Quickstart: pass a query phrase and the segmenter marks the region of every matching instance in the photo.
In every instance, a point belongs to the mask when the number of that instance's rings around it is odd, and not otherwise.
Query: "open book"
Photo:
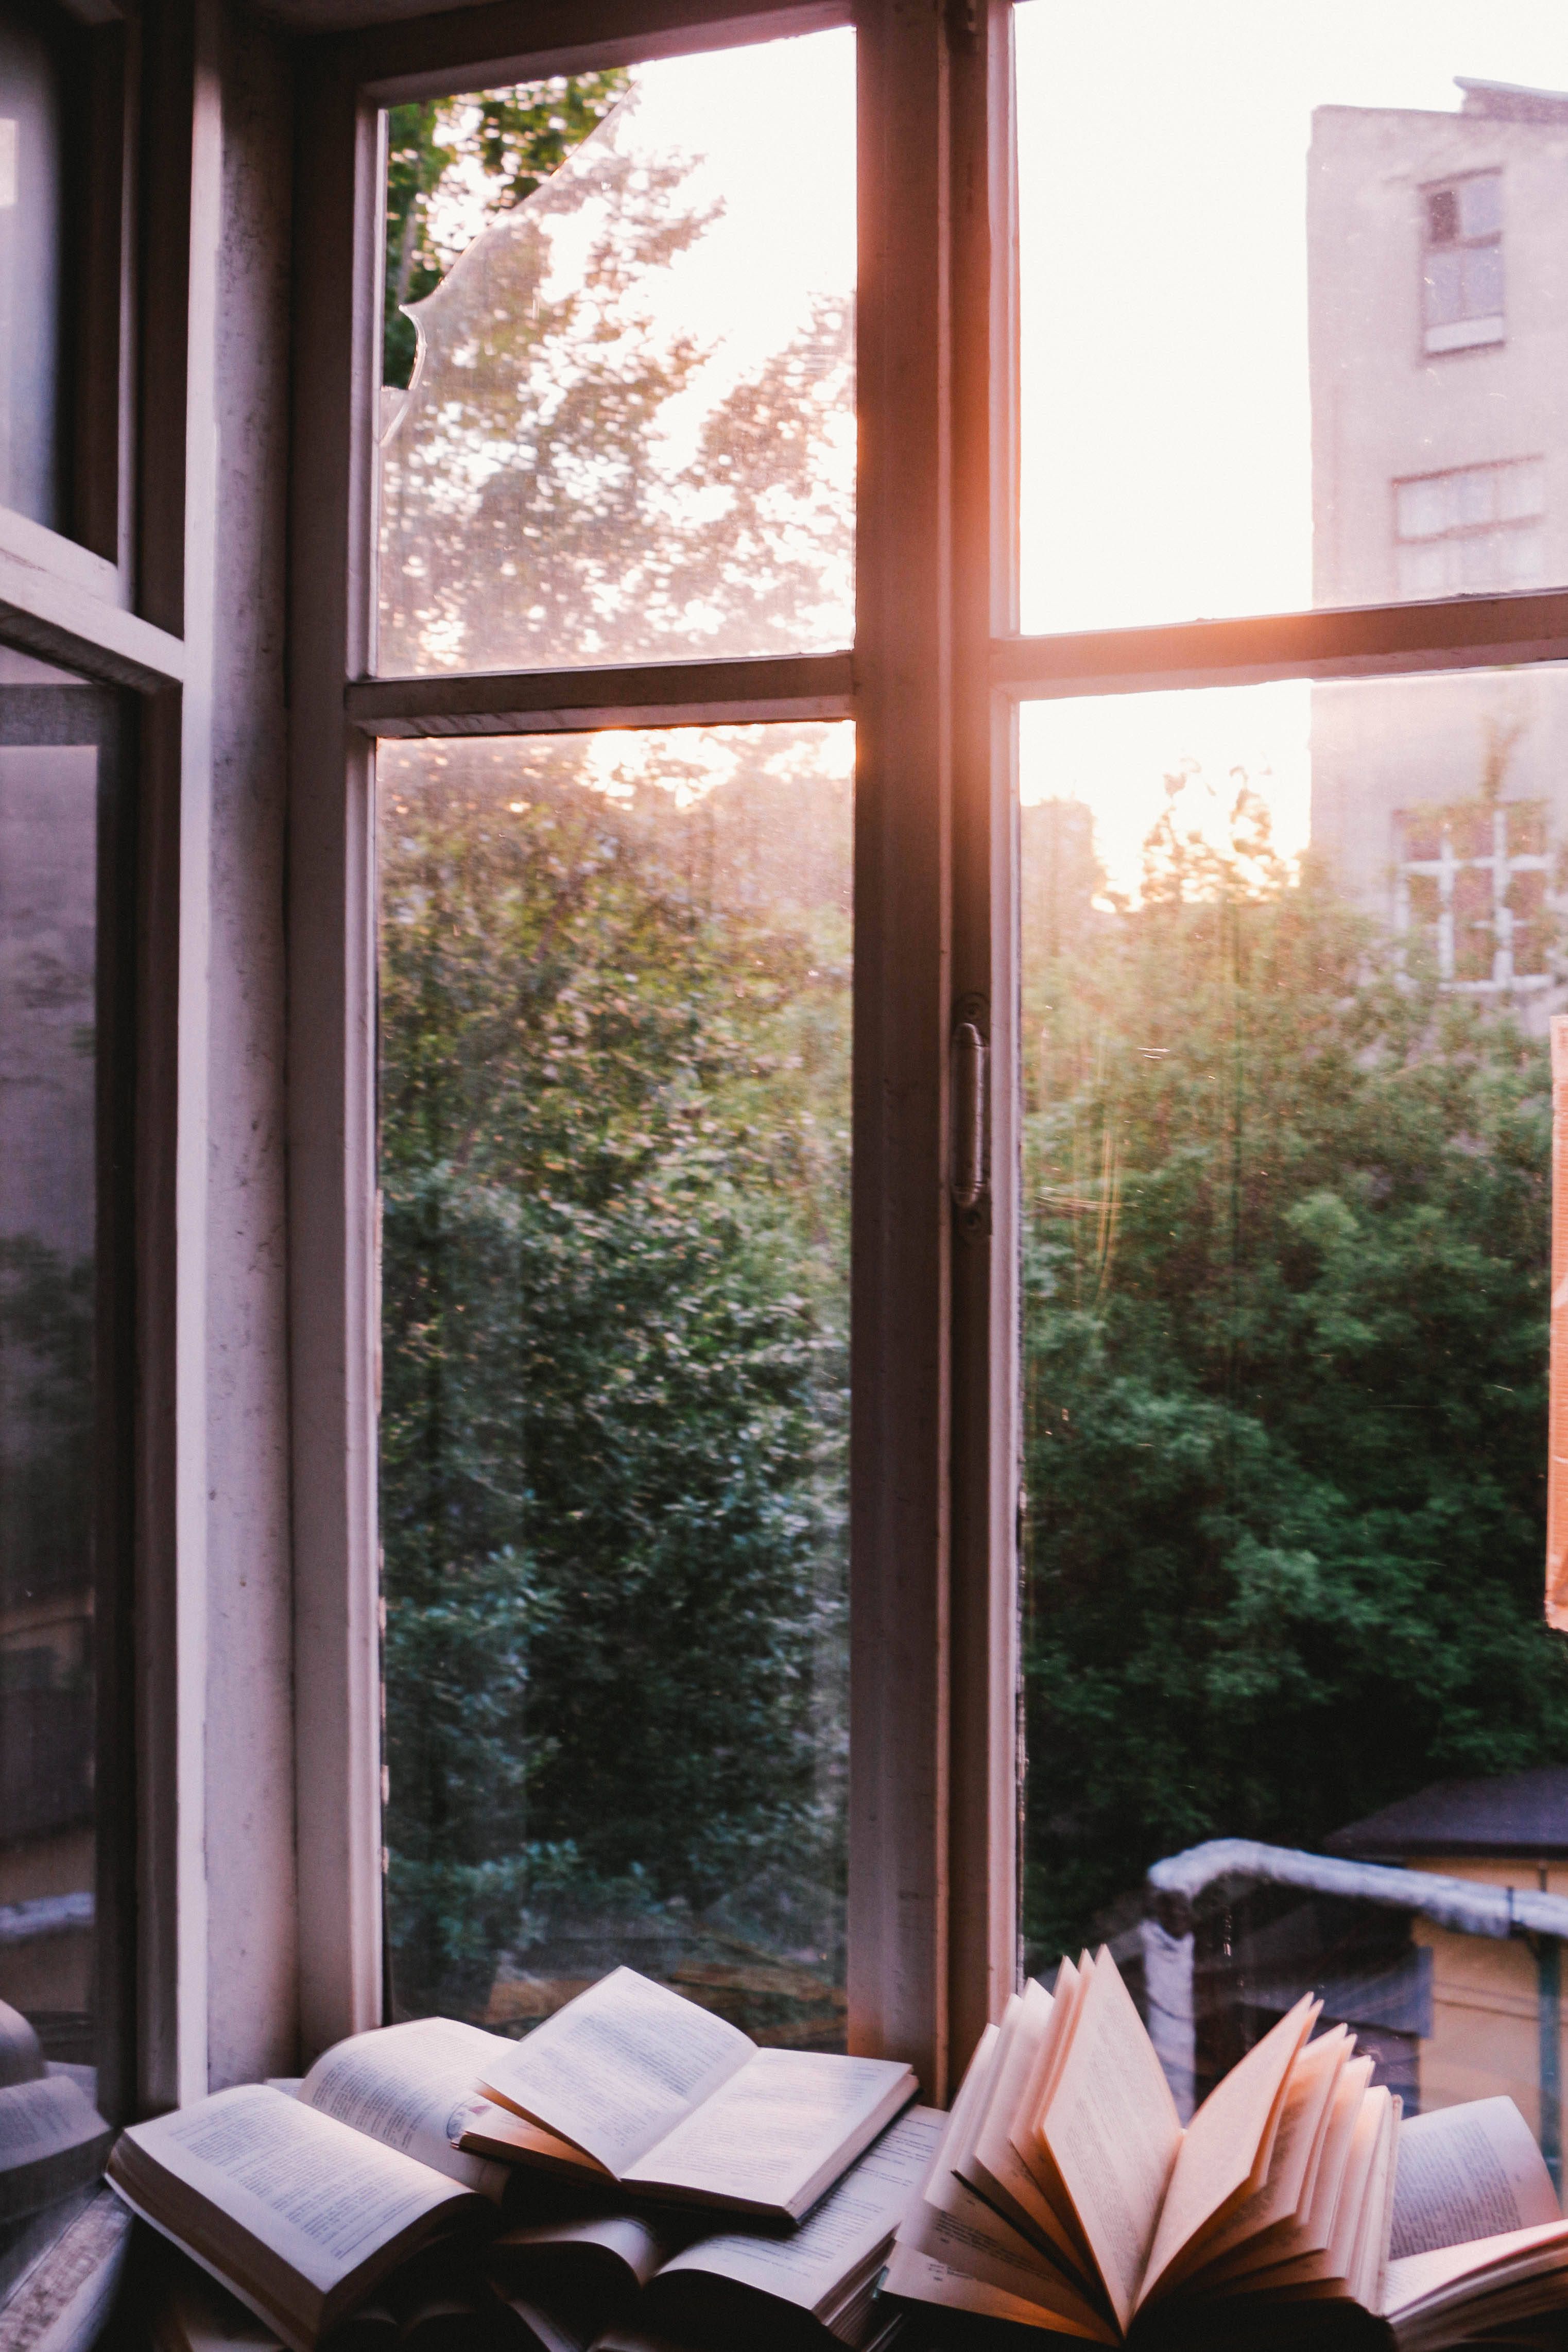
[[[298,2352],[306,2352],[367,2298],[374,2285],[434,2241],[473,2226],[494,2210],[476,2189],[298,2098],[259,2084],[228,2089],[122,2134],[109,2160],[109,2179],[126,2203],[223,2282]]]
[[[1385,2312],[1403,2352],[1426,2352],[1481,2335],[1514,2330],[1545,2314],[1568,2311],[1568,2224],[1533,2137],[1511,2099],[1494,2097],[1423,2115],[1401,2126]]]
[[[1108,1952],[1062,1963],[1054,1997],[1032,1982],[982,2040],[962,2085],[922,2200],[901,2230],[886,2282],[889,2292],[1099,2342],[1119,2343],[1141,2311],[1172,2298],[1349,2299],[1379,2309],[1388,2242],[1397,2108],[1343,2028],[1310,2042],[1320,2007],[1305,1996],[1218,2085],[1184,2132],[1153,2045]]]
[[[801,2217],[916,2094],[916,2077],[907,2064],[826,2053],[760,2049],[736,2026],[622,1966],[538,2026],[521,2043],[502,2042],[479,2076],[483,2098],[463,2119],[457,2144],[465,2152],[616,2181],[640,2195],[698,2203],[782,2221]]]
[[[491,2245],[486,2269],[517,2326],[516,2340],[528,2352],[577,2352],[653,2337],[756,2346],[838,2341],[862,2351],[886,2331],[888,2307],[873,2307],[875,2285],[900,2220],[920,2191],[946,2118],[933,2110],[915,2106],[891,2126],[797,2229],[788,2234],[737,2231],[691,2237],[690,2228],[626,2214],[593,2216],[508,2231]]]

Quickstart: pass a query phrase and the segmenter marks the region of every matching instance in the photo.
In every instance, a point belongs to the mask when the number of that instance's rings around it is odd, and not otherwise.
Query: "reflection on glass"
[[[1032,1969],[1106,1937],[1145,2011],[1181,2102],[1200,2095],[1309,1986],[1416,2111],[1499,2092],[1515,2098],[1561,2179],[1563,2060],[1558,1938],[1568,1935],[1568,1647],[1542,1623],[1550,1117],[1545,1024],[1568,980],[1557,872],[1568,829],[1568,673],[1544,669],[1315,688],[1297,684],[1032,708],[1024,724],[1028,1780],[1025,1932]],[[1509,1930],[1508,1887],[1542,1898],[1534,1937]],[[1359,1868],[1393,1864],[1416,1874],[1391,1893]]]
[[[1568,427],[1558,389],[1568,368],[1568,284],[1555,262],[1568,231],[1568,18],[1537,0],[1390,0],[1371,13],[1347,0],[1290,0],[1261,23],[1248,0],[1124,0],[1096,10],[1034,0],[1019,9],[1023,363],[1023,626],[1035,631],[1538,587],[1568,583]]]
[[[844,30],[737,50],[452,101],[444,121],[393,116],[387,389],[383,394],[379,668],[387,673],[807,651],[847,645],[852,630],[853,415],[853,41]],[[435,163],[455,154],[423,215],[413,195],[424,141]],[[419,337],[409,390],[401,392],[409,318]],[[399,293],[406,256],[410,288],[450,266],[417,300]]]
[[[61,527],[57,419],[61,394],[62,289],[66,256],[64,138],[67,84],[57,29],[41,9],[11,2],[0,9],[0,503],[53,529]]]
[[[55,2208],[95,2177],[107,2147],[95,2106],[105,2027],[99,1995],[97,1707],[99,1646],[107,1610],[94,1507],[99,1449],[98,1031],[99,822],[115,789],[115,696],[0,648],[0,2295],[56,2220]]]
[[[851,751],[846,727],[804,726],[383,747],[381,756],[382,1328],[382,1511],[387,1608],[388,1927],[397,2013],[438,2010],[520,2033],[612,1965],[625,1960],[726,2013],[766,2043],[843,2047]]]

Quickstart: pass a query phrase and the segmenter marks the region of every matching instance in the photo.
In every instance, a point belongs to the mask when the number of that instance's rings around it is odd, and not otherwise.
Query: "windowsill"
[[[1499,315],[1460,320],[1425,330],[1424,346],[1427,356],[1441,355],[1454,352],[1503,344],[1506,338],[1504,319]]]
[[[51,2352],[87,2352],[109,2318],[122,2277],[133,2224],[130,2211],[106,2186],[99,2185],[53,2238],[47,2235],[29,2268],[24,2269],[0,2310],[0,2352],[23,2352],[47,2340]]]

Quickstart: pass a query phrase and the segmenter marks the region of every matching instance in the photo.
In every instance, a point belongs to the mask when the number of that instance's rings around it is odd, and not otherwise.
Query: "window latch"
[[[950,1192],[962,1233],[973,1238],[988,1231],[987,1146],[988,1059],[988,1003],[977,994],[960,999],[950,1041],[950,1114],[951,1119]]]

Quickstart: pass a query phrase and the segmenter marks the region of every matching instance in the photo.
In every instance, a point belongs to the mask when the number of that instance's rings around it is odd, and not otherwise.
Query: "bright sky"
[[[1041,631],[1297,606],[1310,601],[1311,526],[1303,181],[1312,110],[1322,103],[1454,110],[1456,74],[1568,90],[1568,0],[1024,0],[1018,12],[1024,359],[1024,628]],[[649,153],[699,156],[692,194],[723,198],[724,219],[667,274],[658,308],[716,347],[708,397],[789,339],[814,291],[847,289],[853,273],[853,44],[847,30],[642,67],[635,138]],[[1307,837],[1309,691],[1287,686],[1026,707],[1022,730],[1025,799],[1071,793],[1093,807],[1100,851],[1118,887],[1134,883],[1141,841],[1164,804],[1166,772],[1195,765],[1218,792],[1239,765],[1270,798],[1281,847],[1294,855]]]

